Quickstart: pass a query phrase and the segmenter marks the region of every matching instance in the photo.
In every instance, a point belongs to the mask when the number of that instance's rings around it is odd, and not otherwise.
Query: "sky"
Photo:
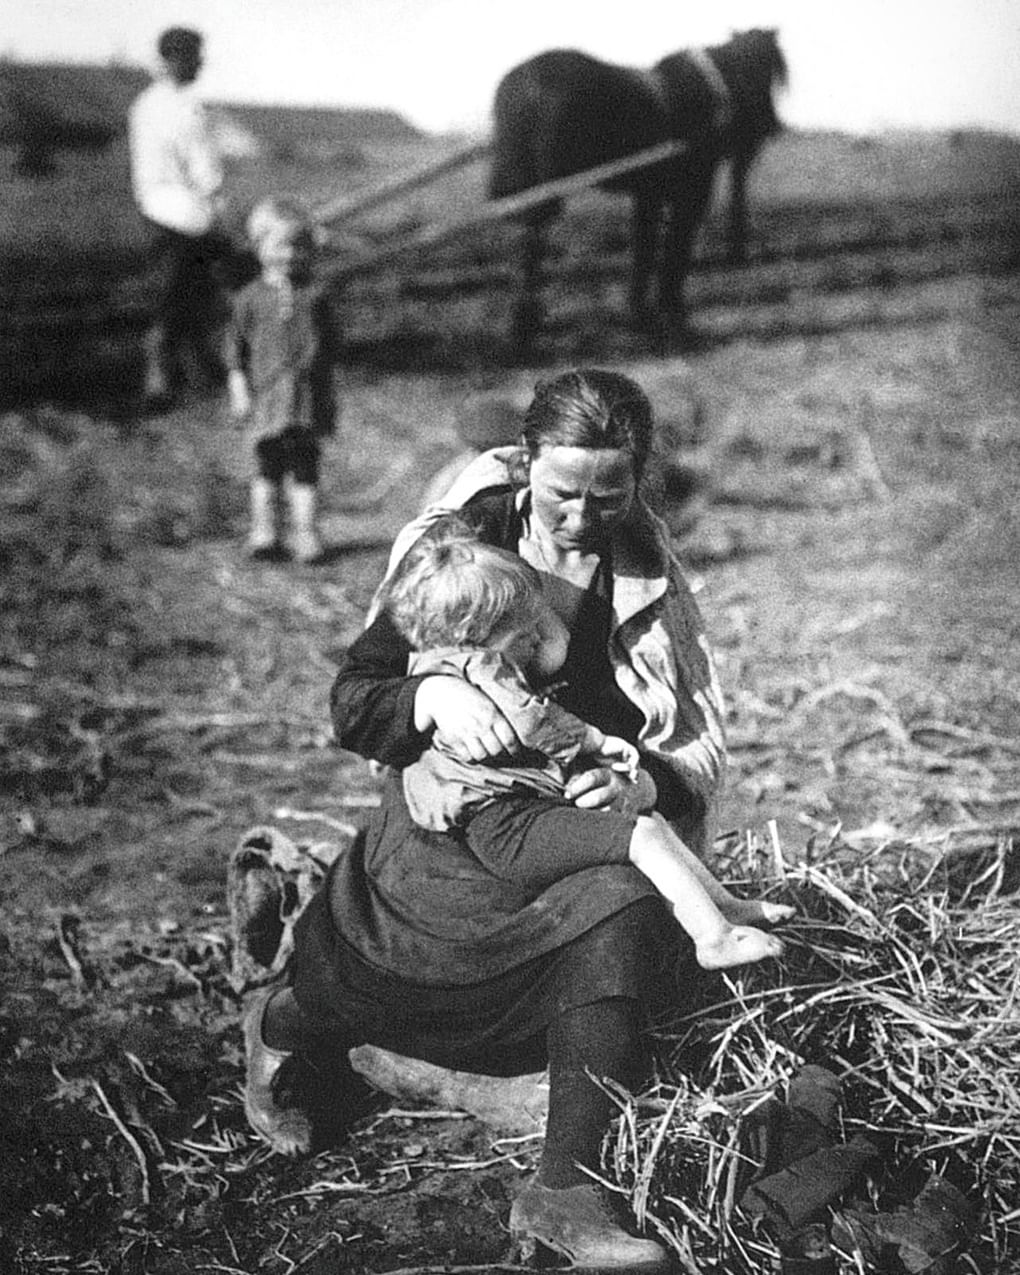
[[[793,128],[833,128],[862,134],[890,129],[985,127],[1020,134],[1020,0],[711,0],[697,5],[669,0],[328,0],[20,0],[3,15],[0,55],[25,60],[121,61],[153,67],[155,35],[168,25],[193,25],[206,35],[206,65],[200,87],[208,100],[393,107],[424,130],[486,132],[494,88],[505,71],[535,52],[557,47],[579,48],[612,62],[644,67],[681,48],[722,42],[731,31],[754,26],[776,26],[790,69],[790,86],[780,101],[780,115]]]

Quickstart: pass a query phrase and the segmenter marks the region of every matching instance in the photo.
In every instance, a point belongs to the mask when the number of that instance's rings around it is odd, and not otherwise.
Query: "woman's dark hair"
[[[532,402],[525,412],[522,436],[530,458],[534,459],[542,449],[555,446],[626,451],[630,454],[635,478],[641,478],[653,442],[653,414],[649,400],[637,384],[623,374],[592,368],[581,368],[538,383]]]

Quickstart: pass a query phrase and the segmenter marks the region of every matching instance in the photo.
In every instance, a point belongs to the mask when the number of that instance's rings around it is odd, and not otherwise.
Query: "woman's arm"
[[[517,751],[521,744],[509,721],[485,694],[454,676],[407,676],[409,645],[383,611],[351,646],[335,679],[331,694],[331,710],[336,741],[344,748],[369,758],[400,768],[417,759],[427,745],[434,729],[442,733],[447,746],[464,761],[479,761]]]
[[[353,643],[342,662],[331,689],[330,708],[336,741],[342,747],[367,758],[400,767],[415,759],[428,743],[428,733],[416,725],[415,704],[419,688],[426,679],[407,677],[409,646],[386,615],[382,613]]]

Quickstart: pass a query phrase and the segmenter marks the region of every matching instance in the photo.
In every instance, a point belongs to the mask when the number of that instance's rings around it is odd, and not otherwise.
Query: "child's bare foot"
[[[793,906],[758,900],[747,900],[734,898],[720,905],[720,910],[727,921],[735,925],[772,925],[793,917],[796,910]]]
[[[742,965],[781,955],[784,949],[782,942],[776,937],[749,926],[733,926],[713,940],[696,944],[696,957],[701,968],[716,969]]]

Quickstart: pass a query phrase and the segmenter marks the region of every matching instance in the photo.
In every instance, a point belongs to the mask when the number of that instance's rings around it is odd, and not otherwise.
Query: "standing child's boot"
[[[250,511],[251,519],[248,546],[251,557],[260,560],[271,560],[282,556],[277,529],[277,517],[279,498],[279,485],[268,479],[259,477],[252,480],[250,488]]]
[[[291,522],[291,534],[290,545],[294,559],[299,563],[312,564],[322,559],[322,547],[317,528],[317,488],[313,485],[290,481],[288,488],[288,499]]]

